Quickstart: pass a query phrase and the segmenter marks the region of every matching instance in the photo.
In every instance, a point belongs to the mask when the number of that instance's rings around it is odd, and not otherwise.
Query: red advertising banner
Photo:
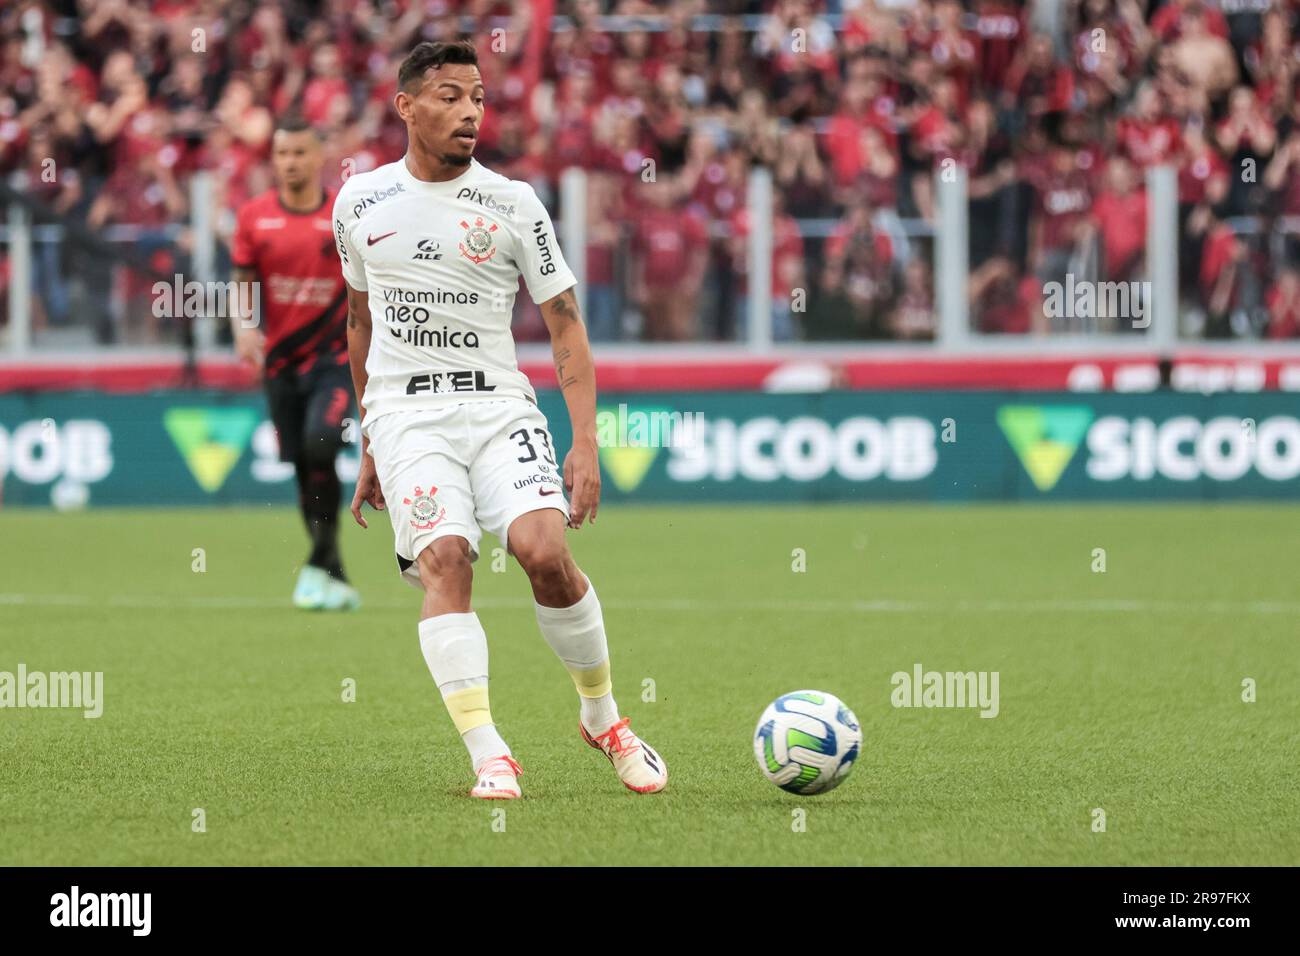
[[[887,390],[1011,390],[1015,391],[1144,392],[1167,387],[1177,391],[1208,392],[1300,391],[1300,354],[1273,357],[1188,350],[1164,359],[1153,353],[1053,355],[880,355],[788,352],[763,356],[701,348],[667,356],[662,352],[640,356],[633,351],[602,358],[597,347],[597,374],[601,392],[750,390],[776,392],[812,392],[830,389]],[[258,387],[251,373],[231,358],[204,360],[189,370],[176,360],[73,362],[48,361],[0,361],[0,392],[92,389],[117,393],[139,393],[165,388],[198,387],[240,390]],[[554,372],[549,359],[527,356],[519,364],[538,389],[554,388]]]

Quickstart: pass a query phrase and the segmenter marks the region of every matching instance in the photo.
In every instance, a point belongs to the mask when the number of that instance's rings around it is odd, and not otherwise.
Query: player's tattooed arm
[[[371,342],[372,324],[368,301],[368,292],[355,290],[348,284],[347,289],[347,339],[350,368],[359,411],[364,419],[363,397],[368,380],[366,365]]]
[[[575,287],[571,287],[545,303],[543,307],[550,310],[551,316],[558,322],[574,322],[579,321],[580,317],[575,291]]]
[[[262,371],[264,356],[264,336],[259,326],[256,282],[258,272],[252,267],[234,267],[233,274],[236,294],[228,298],[228,311],[236,353],[240,359],[258,372]],[[252,308],[245,308],[247,302]]]
[[[594,373],[585,327],[582,323],[574,286],[541,304],[541,310],[553,343],[553,357],[557,375],[557,382],[562,391],[581,384],[584,368],[591,373],[591,382],[594,401]]]
[[[570,527],[579,528],[588,516],[594,521],[599,504],[600,480],[596,435],[596,384],[593,358],[574,289],[572,287],[541,304],[541,311],[550,335],[557,378],[568,408],[574,437],[573,446],[564,462],[565,487],[571,492]]]
[[[594,366],[584,324],[582,323],[574,289],[570,288],[541,304],[541,311],[552,341],[554,363],[559,387],[566,392],[571,388],[589,385],[594,404]],[[594,413],[592,424],[594,430]]]
[[[572,350],[566,347],[555,350],[553,357],[556,370],[557,382],[562,391],[569,386],[577,383],[577,377],[566,373],[566,363],[572,358]]]

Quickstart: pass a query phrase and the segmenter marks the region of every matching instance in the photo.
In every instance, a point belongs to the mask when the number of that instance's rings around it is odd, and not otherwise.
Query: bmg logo
[[[553,256],[549,242],[549,233],[546,229],[543,221],[539,220],[534,223],[533,231],[543,264],[539,270],[541,275],[546,276],[552,275],[556,270],[556,265],[553,260]]]

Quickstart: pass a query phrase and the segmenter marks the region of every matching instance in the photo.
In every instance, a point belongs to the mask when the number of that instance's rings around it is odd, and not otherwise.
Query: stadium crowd
[[[1181,298],[1185,332],[1210,338],[1300,337],[1300,259],[1294,233],[1300,212],[1300,51],[1297,0],[798,0],[571,0],[466,0],[8,0],[0,11],[0,169],[10,187],[92,231],[128,224],[149,265],[164,274],[182,268],[188,253],[189,181],[199,169],[213,172],[227,239],[237,205],[270,185],[269,142],[277,117],[300,113],[326,136],[331,189],[349,175],[400,158],[406,135],[391,106],[398,62],[415,42],[470,33],[478,42],[490,109],[477,156],[484,164],[533,183],[555,209],[561,171],[577,165],[588,173],[587,320],[596,341],[733,339],[745,332],[746,179],[756,163],[771,169],[777,193],[771,295],[777,340],[925,339],[933,336],[934,172],[959,163],[969,174],[972,323],[984,333],[1124,329],[1123,318],[1070,321],[1044,317],[1044,285],[1068,274],[1126,281],[1145,275],[1146,168],[1165,163],[1177,167]],[[82,263],[55,243],[39,243],[34,268],[41,320],[53,327],[77,321],[78,308],[106,308],[103,298],[75,292]],[[164,326],[118,316],[102,336],[146,341],[170,334]],[[143,296],[151,282],[117,271],[112,300]],[[521,338],[545,336],[536,314],[521,306],[516,329]]]

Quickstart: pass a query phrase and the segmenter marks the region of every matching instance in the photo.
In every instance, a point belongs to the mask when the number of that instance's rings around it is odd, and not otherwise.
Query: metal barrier
[[[1178,203],[1176,170],[1170,166],[1152,169],[1147,173],[1148,225],[1145,248],[1151,309],[1148,327],[1135,332],[1067,332],[1049,335],[991,335],[972,327],[968,239],[972,225],[966,172],[958,167],[935,175],[935,222],[889,216],[890,240],[899,245],[903,263],[933,239],[934,351],[941,353],[998,351],[1071,353],[1085,350],[1169,349],[1188,340],[1180,336]],[[64,251],[71,229],[85,229],[67,222],[33,223],[32,205],[11,200],[0,236],[9,258],[8,323],[0,335],[0,356],[14,357],[45,352],[97,348],[104,343],[96,330],[83,328],[61,335],[37,334],[34,324],[36,272],[48,283],[50,268],[58,268],[59,256],[48,251],[52,244]],[[157,279],[141,256],[141,242],[176,244],[184,233],[190,237],[185,280],[220,281],[223,272],[218,223],[227,213],[215,208],[216,192],[211,174],[200,173],[190,183],[190,222],[146,230],[132,225],[112,225],[96,235],[103,248],[120,247],[122,257],[116,262],[102,261],[109,253],[95,252],[85,266],[110,276],[109,288],[87,292],[97,307],[120,308],[122,271]],[[750,173],[745,199],[749,224],[743,260],[749,291],[732,314],[716,319],[714,333],[757,352],[800,347],[774,329],[774,316],[790,305],[753,291],[773,288],[774,204],[776,189],[769,171],[759,168]],[[576,274],[584,312],[588,311],[589,173],[573,167],[561,176],[557,223],[570,266]],[[223,316],[202,316],[190,328],[164,329],[162,339],[206,354],[227,350]],[[800,217],[798,208],[789,210],[803,239],[819,242],[842,232],[843,220],[821,217]],[[1286,235],[1300,231],[1300,216],[1277,219],[1267,240],[1273,260],[1279,259]],[[1244,218],[1228,222],[1240,235],[1256,235],[1262,227],[1257,220]],[[130,342],[131,315],[120,319],[114,344]],[[728,222],[714,222],[708,235],[724,242],[732,236]],[[608,253],[625,273],[630,252],[624,243]],[[518,330],[522,340],[542,337],[536,322],[531,329]],[[625,341],[624,325],[605,341]],[[805,263],[815,265],[821,260],[804,249]],[[743,327],[743,334],[730,339],[726,330]],[[718,280],[721,285],[737,278],[728,271]],[[729,303],[739,295],[726,288],[723,298]],[[1211,348],[1231,348],[1233,343],[1206,343]],[[76,275],[83,266],[72,263]]]

